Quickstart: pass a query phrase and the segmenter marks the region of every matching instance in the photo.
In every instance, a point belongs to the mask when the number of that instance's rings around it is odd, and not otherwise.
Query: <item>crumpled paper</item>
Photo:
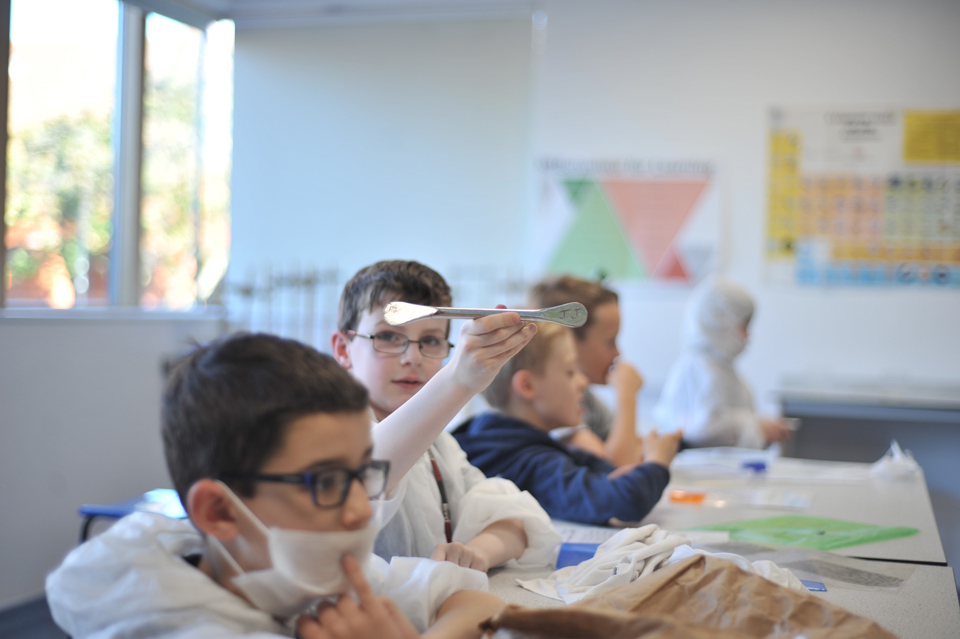
[[[871,474],[882,479],[895,480],[907,479],[916,476],[922,470],[909,451],[903,451],[894,438],[887,453],[871,466]]]
[[[509,606],[482,626],[496,639],[619,639],[641,637],[648,639],[741,639],[748,637],[763,637],[769,639],[863,639],[896,639],[894,635],[870,619],[856,615],[812,593],[783,588],[755,574],[745,572],[730,562],[711,556],[694,556],[658,570],[644,578],[572,605],[549,609]]]
[[[517,580],[518,585],[540,595],[570,603],[576,602],[586,597],[599,594],[647,575],[662,567],[682,560],[693,555],[713,555],[733,561],[744,570],[767,578],[783,586],[798,590],[805,590],[797,577],[788,570],[780,568],[770,561],[751,562],[743,557],[727,553],[713,553],[691,548],[687,539],[661,529],[654,523],[642,527],[624,529],[599,546],[593,558],[576,565],[559,569],[548,577],[530,580]]]

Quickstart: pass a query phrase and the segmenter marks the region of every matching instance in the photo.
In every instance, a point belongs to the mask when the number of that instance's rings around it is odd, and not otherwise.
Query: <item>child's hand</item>
[[[623,360],[618,360],[611,370],[608,382],[614,389],[618,397],[633,397],[641,390],[644,384],[644,380],[641,374],[629,363]]]
[[[356,559],[347,553],[342,560],[342,566],[359,599],[359,604],[349,595],[341,595],[336,605],[330,604],[319,607],[316,618],[302,614],[297,621],[297,636],[303,639],[419,639],[419,633],[390,599],[376,595],[366,580]]]
[[[430,559],[438,561],[447,561],[463,567],[470,568],[484,572],[486,572],[490,569],[489,560],[485,556],[476,550],[458,542],[441,543],[436,546],[431,554]]]
[[[522,349],[536,333],[536,325],[532,323],[523,323],[517,313],[500,313],[468,321],[461,329],[459,341],[449,364],[456,382],[472,393],[478,393],[488,386],[506,361]],[[506,308],[502,304],[496,308]]]
[[[605,459],[607,455],[603,440],[592,431],[588,429],[583,429],[576,432],[563,442],[566,446],[577,448],[601,458]]]
[[[785,420],[781,419],[774,419],[760,418],[760,427],[766,440],[768,443],[781,442],[787,439],[793,434],[793,430],[787,426]]]
[[[682,438],[682,431],[677,431],[669,434],[659,435],[654,431],[644,438],[643,447],[646,462],[652,462],[660,464],[664,466],[668,466],[675,456],[678,450],[679,444]]]
[[[626,474],[633,470],[639,464],[634,464],[630,465],[626,465],[617,467],[616,469],[607,475],[607,478],[611,480]]]

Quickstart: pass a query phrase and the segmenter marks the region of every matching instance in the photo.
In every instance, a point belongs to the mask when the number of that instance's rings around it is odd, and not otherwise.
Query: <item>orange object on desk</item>
[[[691,491],[676,489],[670,491],[669,496],[671,502],[680,503],[693,503],[698,504],[702,503],[705,497],[705,493],[698,491]]]

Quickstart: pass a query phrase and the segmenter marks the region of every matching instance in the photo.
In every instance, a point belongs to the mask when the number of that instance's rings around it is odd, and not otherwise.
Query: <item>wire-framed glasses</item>
[[[405,352],[411,342],[418,344],[421,354],[426,357],[437,358],[446,358],[454,345],[445,339],[436,336],[428,335],[418,340],[411,339],[401,333],[390,331],[382,331],[371,335],[348,330],[347,335],[365,338],[371,340],[374,350],[388,354],[400,354]]]
[[[374,499],[380,497],[385,490],[390,466],[390,462],[386,460],[374,460],[355,469],[343,467],[333,467],[293,474],[241,474],[227,473],[222,476],[227,478],[269,482],[306,485],[310,490],[313,503],[320,508],[331,508],[338,507],[345,503],[353,481],[359,481],[369,498]]]

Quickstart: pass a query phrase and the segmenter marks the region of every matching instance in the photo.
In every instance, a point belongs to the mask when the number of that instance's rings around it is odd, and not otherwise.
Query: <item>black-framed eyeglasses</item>
[[[350,330],[346,334],[372,340],[373,350],[388,354],[400,354],[406,351],[410,343],[417,343],[422,356],[433,358],[446,358],[454,345],[445,339],[431,335],[425,336],[419,340],[413,340],[400,333],[391,331],[382,331],[372,335]]]
[[[386,487],[390,464],[389,460],[373,460],[356,469],[341,467],[334,467],[294,474],[247,474],[225,473],[222,478],[306,485],[310,489],[313,502],[318,508],[331,508],[338,507],[345,503],[353,481],[357,479],[364,488],[368,497],[374,499],[382,495]]]

